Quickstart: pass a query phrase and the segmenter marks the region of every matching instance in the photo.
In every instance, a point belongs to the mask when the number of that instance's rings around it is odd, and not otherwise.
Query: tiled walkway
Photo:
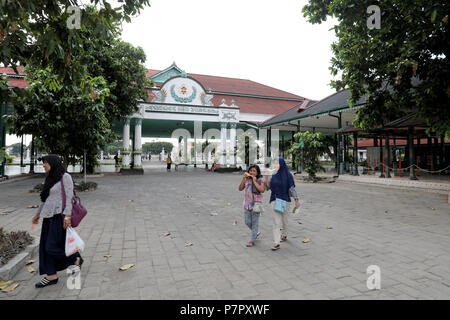
[[[168,173],[163,168],[147,169],[144,176],[119,176],[112,174],[88,179],[99,183],[98,190],[79,195],[90,213],[77,229],[87,246],[83,256],[85,260],[81,274],[81,289],[69,290],[66,284],[67,275],[61,271],[59,284],[38,290],[33,286],[42,276],[28,273],[25,267],[12,279],[20,283],[19,287],[11,293],[0,292],[0,299],[450,299],[450,208],[446,195],[433,193],[356,184],[345,182],[311,184],[296,182],[302,207],[300,216],[289,215],[288,239],[277,252],[271,251],[272,220],[267,193],[264,200],[266,211],[260,219],[261,238],[253,248],[244,247],[251,233],[245,224],[242,206],[243,194],[237,190],[242,175],[209,173],[201,169],[190,168]],[[39,204],[39,195],[28,191],[43,178],[34,178],[0,185],[0,225],[8,230],[31,230],[32,209],[26,209],[27,205]],[[381,268],[381,289],[372,291],[367,288],[367,268],[372,264]],[[120,265],[134,263],[134,267],[126,271],[119,271]],[[39,238],[40,227],[31,234]],[[309,243],[302,243],[303,238],[312,239]],[[33,266],[38,269],[38,262]]]

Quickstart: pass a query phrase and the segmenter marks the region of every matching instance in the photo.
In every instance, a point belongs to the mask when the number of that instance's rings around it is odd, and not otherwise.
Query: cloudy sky
[[[332,55],[330,47],[335,38],[334,31],[328,31],[335,23],[328,21],[320,25],[313,25],[307,22],[301,11],[307,0],[287,0],[279,1],[257,0],[151,0],[151,7],[146,7],[143,12],[130,23],[123,25],[123,40],[143,48],[147,56],[146,68],[162,70],[168,67],[174,62],[186,72],[251,80],[311,99],[319,100],[334,92],[329,85],[331,78],[329,68]],[[20,141],[14,136],[7,136],[7,145]]]
[[[147,7],[142,14],[123,27],[123,39],[135,45],[143,48],[147,56],[147,68],[161,70],[167,68],[174,62],[185,72],[246,79],[251,80],[315,100],[321,99],[334,92],[328,85],[331,79],[329,68],[331,56],[330,44],[335,40],[334,31],[327,31],[334,25],[330,22],[320,25],[313,25],[307,22],[301,11],[307,0],[287,0],[279,1],[257,0],[151,0],[151,7]]]

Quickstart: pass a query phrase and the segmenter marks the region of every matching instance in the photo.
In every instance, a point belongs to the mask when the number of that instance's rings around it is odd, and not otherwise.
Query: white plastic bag
[[[77,233],[72,227],[70,227],[66,229],[66,235],[65,252],[66,256],[69,256],[79,251],[83,251],[85,247],[85,243],[84,242]]]

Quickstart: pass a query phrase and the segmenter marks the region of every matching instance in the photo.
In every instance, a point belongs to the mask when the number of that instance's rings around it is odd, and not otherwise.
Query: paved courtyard
[[[260,219],[261,238],[252,249],[245,246],[251,233],[245,224],[242,206],[243,194],[237,190],[242,175],[211,173],[192,168],[168,173],[162,168],[148,169],[144,176],[119,176],[111,174],[87,179],[99,183],[98,190],[79,194],[89,213],[77,230],[86,243],[86,249],[83,254],[85,261],[81,273],[81,289],[69,290],[66,285],[67,275],[61,271],[59,284],[38,290],[33,286],[42,277],[35,273],[29,273],[24,266],[13,279],[21,284],[11,293],[0,292],[1,299],[450,299],[450,206],[447,202],[447,195],[341,182],[320,184],[296,183],[301,200],[301,215],[289,215],[288,238],[279,251],[271,252],[272,234],[272,219],[268,204],[268,192],[264,200],[266,211]],[[34,237],[39,237],[40,227],[31,232],[31,218],[35,210],[25,208],[40,202],[38,194],[29,192],[32,187],[43,180],[39,177],[0,185],[0,225],[8,230],[29,230]],[[365,272],[370,265],[378,265],[381,271],[381,290],[369,290],[366,283],[369,276]],[[119,267],[130,262],[136,265],[126,271],[119,271]],[[310,242],[302,243],[306,237]],[[38,269],[38,261],[33,266]]]

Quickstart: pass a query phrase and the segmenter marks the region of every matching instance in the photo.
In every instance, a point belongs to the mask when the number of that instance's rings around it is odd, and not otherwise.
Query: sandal
[[[250,247],[251,247],[255,245],[255,242],[251,240],[247,243],[247,245],[245,246]]]
[[[282,242],[287,241],[287,236],[282,236],[280,241]]]
[[[46,286],[56,284],[58,282],[58,278],[51,280],[50,280],[45,277],[41,280],[41,281],[35,284],[35,287],[38,288],[42,288]]]
[[[280,248],[280,244],[275,244],[277,245],[272,246],[271,250],[273,250],[274,251],[279,249]]]

